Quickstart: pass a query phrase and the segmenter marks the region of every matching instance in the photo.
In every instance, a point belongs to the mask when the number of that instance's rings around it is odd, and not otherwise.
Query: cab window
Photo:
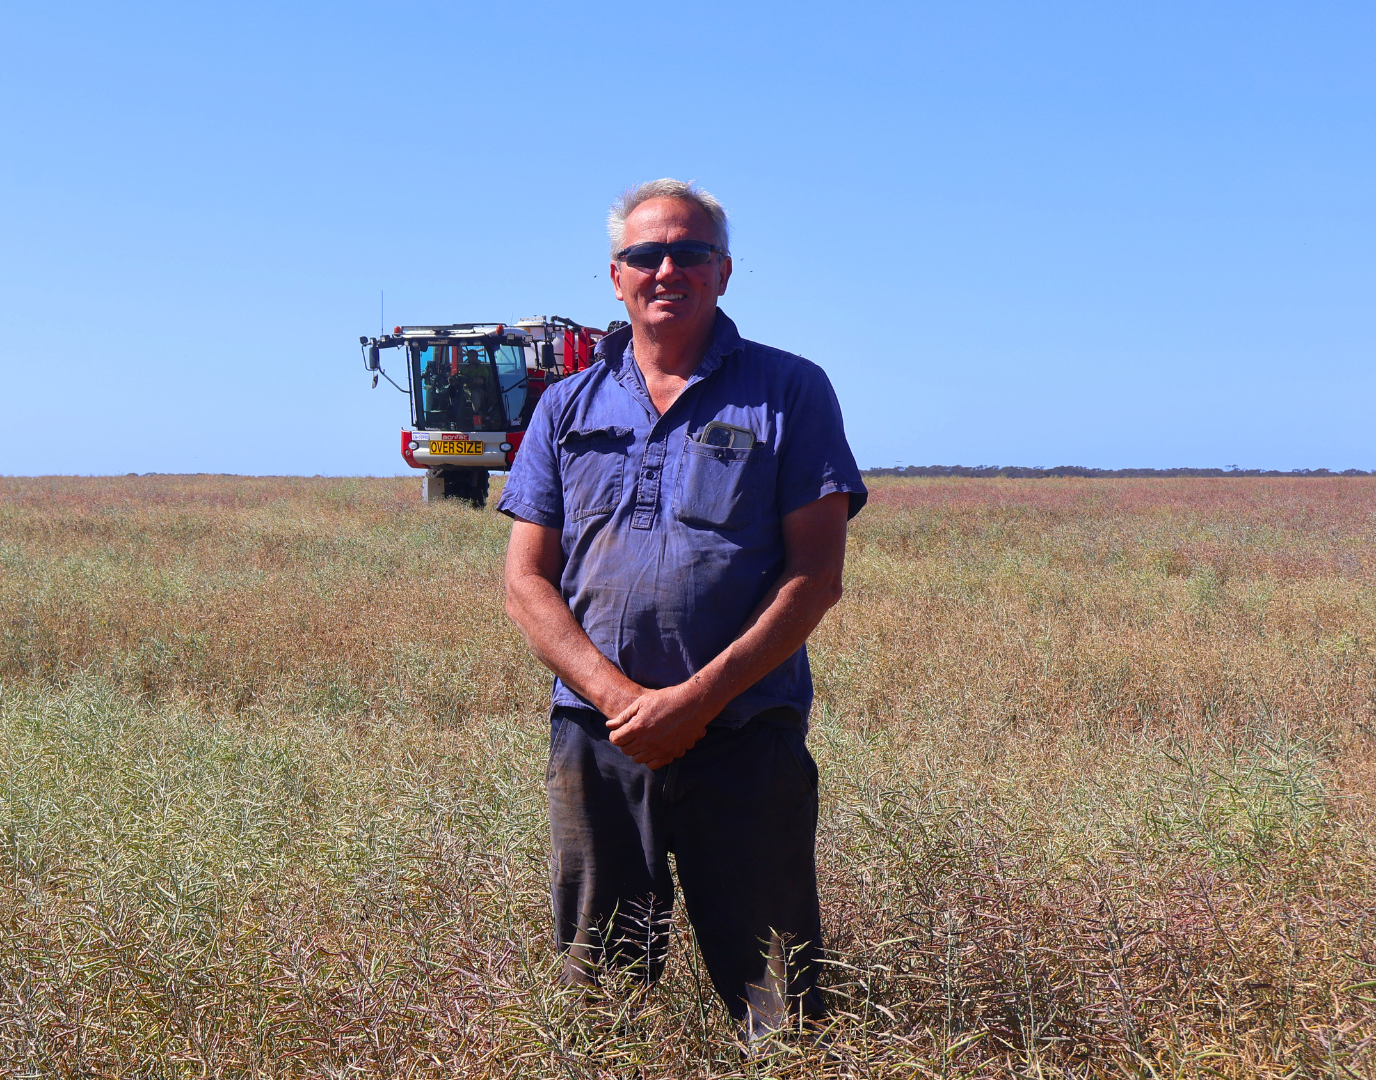
[[[480,342],[428,346],[413,350],[413,385],[419,389],[416,420],[419,426],[431,429],[449,429],[463,431],[506,431],[506,423],[494,370],[487,348]]]

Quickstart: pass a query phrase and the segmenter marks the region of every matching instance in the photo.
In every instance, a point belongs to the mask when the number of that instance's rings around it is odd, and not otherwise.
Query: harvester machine
[[[422,498],[426,501],[458,497],[481,509],[486,504],[490,470],[510,470],[538,397],[553,383],[589,367],[594,345],[619,322],[602,331],[559,316],[542,316],[511,324],[485,323],[395,327],[391,334],[360,338],[366,368],[373,373],[374,388],[381,374],[411,398],[411,425],[400,432],[401,455],[410,467],[423,471]],[[405,388],[382,369],[382,350],[402,349],[406,367]]]

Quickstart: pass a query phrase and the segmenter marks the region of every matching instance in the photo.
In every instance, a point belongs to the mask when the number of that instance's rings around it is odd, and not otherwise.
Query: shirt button
[[[644,475],[647,480],[652,480],[655,476],[655,471],[652,469],[646,471]]]

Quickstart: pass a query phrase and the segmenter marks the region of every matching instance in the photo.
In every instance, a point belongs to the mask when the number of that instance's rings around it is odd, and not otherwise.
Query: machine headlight
[[[512,450],[512,444],[508,442],[504,442],[500,444],[499,449],[503,452],[508,452]]]
[[[410,450],[413,451],[417,450],[419,447],[419,443],[415,440],[411,440],[408,445]]]

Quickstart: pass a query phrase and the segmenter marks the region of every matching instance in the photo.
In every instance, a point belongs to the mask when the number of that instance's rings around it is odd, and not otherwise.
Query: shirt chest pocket
[[[565,513],[567,518],[574,521],[614,511],[621,498],[625,468],[632,432],[628,427],[603,426],[569,430],[560,441],[561,475]]]
[[[749,449],[712,446],[688,439],[680,468],[675,501],[675,512],[678,519],[689,526],[730,530],[740,529],[755,523],[774,502],[774,480],[765,446],[757,445]]]

